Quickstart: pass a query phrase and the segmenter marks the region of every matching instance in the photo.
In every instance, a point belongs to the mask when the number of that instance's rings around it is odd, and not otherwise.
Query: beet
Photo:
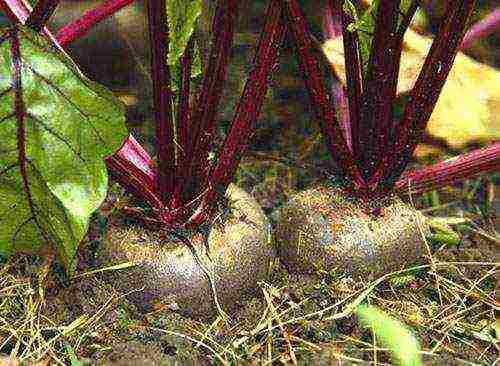
[[[328,271],[335,270],[341,273],[376,276],[406,267],[423,259],[424,249],[424,241],[423,236],[428,230],[424,216],[410,206],[404,203],[396,195],[390,195],[379,200],[362,201],[351,197],[347,192],[339,188],[320,185],[301,192],[292,197],[281,210],[276,232],[279,257],[290,272],[311,273],[319,269]]]
[[[127,225],[115,218],[114,223],[110,225],[99,257],[102,266],[131,261],[137,266],[115,271],[109,271],[107,276],[109,281],[123,292],[129,292],[135,289],[142,289],[128,294],[127,298],[142,310],[150,310],[152,305],[160,303],[187,316],[198,317],[208,317],[218,313],[208,277],[193,254],[189,246],[177,238],[136,225]],[[193,234],[189,238],[198,258],[207,269],[212,265],[215,288],[218,300],[224,310],[231,310],[243,296],[253,294],[258,282],[268,278],[271,262],[275,255],[269,236],[269,223],[263,212],[253,197],[231,184],[226,193],[228,210],[219,212],[208,237],[208,248],[201,233]]]

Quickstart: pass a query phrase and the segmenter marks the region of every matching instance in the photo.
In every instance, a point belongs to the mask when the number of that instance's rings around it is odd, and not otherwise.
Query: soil
[[[318,272],[309,275],[291,274],[275,260],[271,278],[260,286],[259,295],[246,301],[226,318],[216,317],[202,321],[182,316],[168,309],[158,309],[145,313],[130,302],[101,273],[80,277],[64,287],[54,270],[44,282],[44,304],[39,307],[40,329],[50,328],[51,323],[68,326],[83,316],[86,321],[69,334],[60,337],[58,331],[41,331],[42,338],[33,342],[39,349],[52,351],[33,353],[53,362],[52,353],[62,359],[68,359],[67,348],[70,344],[79,360],[98,365],[123,365],[144,364],[157,365],[182,364],[205,365],[227,362],[260,364],[272,359],[306,365],[353,364],[368,364],[376,359],[379,364],[391,363],[390,354],[384,351],[373,351],[374,340],[370,331],[360,326],[354,313],[347,311],[348,307],[371,283],[337,273]],[[471,231],[463,235],[458,246],[431,243],[433,254],[423,266],[410,266],[408,272],[381,280],[363,300],[377,306],[412,329],[426,354],[422,357],[429,365],[492,364],[499,355],[493,341],[498,335],[494,331],[496,300],[494,296],[496,281],[498,242],[487,238],[482,232]],[[27,283],[33,294],[37,292],[37,274],[42,264],[33,257],[23,257],[14,262],[8,271],[12,284]],[[9,301],[17,304],[19,315],[3,306],[0,313],[0,319],[11,319],[13,327],[22,322],[20,314],[27,311],[28,298],[37,299],[27,291],[15,295],[2,291],[3,305]],[[80,251],[78,274],[96,269],[92,262],[98,235],[94,231],[93,240]],[[9,354],[16,346],[16,336],[7,341],[8,333],[3,326],[0,330],[0,353]],[[16,353],[22,355],[30,347],[22,344]],[[18,336],[30,337],[21,326]],[[483,229],[487,227],[487,221],[482,221]],[[105,219],[96,217],[96,223]]]

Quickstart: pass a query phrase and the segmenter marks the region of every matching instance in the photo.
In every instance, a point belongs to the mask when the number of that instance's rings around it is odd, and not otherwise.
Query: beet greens
[[[71,273],[75,266],[74,258],[79,243],[85,234],[91,214],[99,207],[106,195],[108,182],[104,158],[115,151],[126,136],[125,119],[123,107],[110,92],[86,79],[70,59],[47,38],[22,25],[12,24],[0,28],[0,59],[7,61],[0,63],[0,134],[3,138],[0,147],[0,253],[9,254],[18,251],[56,250],[67,270]],[[38,24],[35,18],[32,24]]]
[[[283,1],[288,26],[293,36],[302,73],[313,105],[321,122],[326,141],[332,156],[346,178],[347,188],[355,195],[367,199],[404,187],[416,192],[434,189],[459,179],[468,178],[485,172],[498,170],[500,166],[500,143],[495,143],[489,148],[472,152],[449,162],[406,174],[401,178],[423,133],[460,46],[468,20],[475,4],[475,0],[448,1],[446,12],[420,73],[405,106],[402,118],[397,120],[394,112],[396,104],[398,75],[404,34],[419,6],[419,0],[407,2],[388,0],[377,0],[363,13],[349,0],[327,0],[325,26],[326,36],[335,37],[342,33],[344,46],[347,86],[346,97],[342,98],[335,94],[342,93],[342,89],[334,85],[334,98],[330,96],[321,73],[320,65],[322,58],[314,50],[316,42],[309,29],[298,0]],[[338,105],[334,107],[348,110],[341,123],[337,121],[332,99],[338,103],[347,100],[348,108]]]
[[[167,34],[165,19],[161,20],[153,1],[149,6],[150,32],[153,51],[152,71],[154,78],[155,118],[159,165],[156,169],[145,151],[139,148],[135,140],[129,139],[118,153],[106,160],[110,171],[123,186],[140,195],[154,210],[154,219],[161,223],[172,226],[195,225],[204,222],[211,207],[231,182],[239,160],[250,137],[253,133],[253,126],[263,104],[272,70],[277,63],[278,51],[284,35],[280,1],[273,0],[269,3],[264,26],[253,63],[253,67],[236,108],[229,133],[213,165],[209,159],[216,122],[216,114],[223,90],[234,32],[234,24],[237,14],[237,2],[232,0],[217,2],[212,29],[213,39],[199,94],[194,103],[190,103],[190,71],[192,63],[193,41],[189,41],[181,61],[181,78],[177,118],[175,122],[171,120],[171,92],[168,79],[169,71],[165,56],[168,45],[167,40],[163,35]],[[142,159],[143,165],[134,164],[138,157]],[[178,153],[176,158],[174,143],[178,145]],[[140,155],[135,155],[140,150]]]
[[[187,42],[179,62],[179,72],[178,99],[172,89],[172,63],[169,59],[169,36],[166,1],[151,1],[147,3],[152,61],[151,72],[153,83],[154,115],[156,135],[157,163],[153,163],[153,159],[132,136],[128,137],[117,153],[105,159],[109,172],[122,186],[152,207],[152,220],[161,225],[175,227],[203,223],[216,199],[224,193],[234,174],[239,160],[253,132],[253,125],[262,106],[272,72],[277,63],[278,51],[284,36],[285,29],[281,14],[281,3],[276,0],[269,1],[266,20],[256,52],[254,66],[246,83],[242,96],[236,107],[231,129],[219,153],[219,158],[213,163],[209,158],[216,126],[216,115],[224,86],[234,34],[234,25],[238,12],[238,2],[234,0],[218,0],[212,26],[212,44],[203,74],[200,90],[194,101],[190,98],[192,94],[190,84],[195,48],[195,40],[192,34],[183,35]],[[87,12],[78,20],[61,28],[56,37],[57,43],[63,46],[84,35],[95,25],[132,2],[128,1],[108,1],[97,8]],[[29,21],[34,29],[41,29],[57,5],[57,1],[46,1],[38,3],[32,14],[21,0],[7,0],[2,3],[11,19],[28,24],[27,17],[34,19]],[[178,103],[174,113],[174,102],[177,98]],[[43,32],[50,36],[50,32],[45,28]]]

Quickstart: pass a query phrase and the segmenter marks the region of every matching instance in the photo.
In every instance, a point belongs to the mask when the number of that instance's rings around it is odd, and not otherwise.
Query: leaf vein
[[[56,85],[52,83],[52,82],[37,71],[29,64],[25,64],[28,69],[37,77],[40,79],[50,87],[52,88],[66,101],[80,114],[81,114],[88,124],[92,129],[102,144],[105,144],[105,140],[102,137],[99,132],[91,122],[91,117],[97,117],[102,118],[106,121],[109,122],[108,118],[103,118],[103,116],[92,116],[86,113],[75,103]]]
[[[17,241],[17,237],[19,233],[20,233],[24,226],[26,226],[29,222],[34,221],[36,222],[35,218],[33,215],[31,216],[20,224],[15,230],[12,234],[11,241],[13,246],[15,246]]]
[[[19,38],[17,33],[17,29],[15,29],[12,34],[11,43],[11,51],[13,63],[13,70],[12,87],[15,94],[14,103],[14,107],[17,123],[17,135],[19,164],[19,168],[23,184],[23,188],[27,198],[29,208],[32,213],[34,221],[46,243],[50,243],[50,239],[38,220],[36,212],[36,207],[30,185],[30,181],[28,176],[27,165],[28,162],[26,154],[26,120],[25,107],[23,98],[22,81],[22,62]]]
[[[68,141],[56,131],[46,125],[46,123],[37,117],[32,114],[28,113],[28,116],[33,119],[36,123],[42,126],[46,131],[50,133],[67,146],[83,163],[87,163],[85,159],[81,156],[81,153],[74,148],[69,141]]]

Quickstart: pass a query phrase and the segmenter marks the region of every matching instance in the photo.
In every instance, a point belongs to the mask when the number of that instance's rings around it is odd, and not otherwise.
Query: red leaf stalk
[[[496,31],[500,30],[500,7],[489,14],[487,17],[473,25],[470,29],[465,35],[460,46],[460,50],[468,49],[472,44],[478,40],[488,36]]]
[[[135,0],[108,0],[94,9],[88,11],[80,18],[74,22],[62,27],[57,34],[57,40],[60,45],[64,46],[85,35],[97,24],[111,16],[127,5],[131,4]],[[164,8],[162,12],[165,12]]]
[[[393,59],[394,67],[392,76],[389,79],[389,89],[394,93],[396,98],[400,64],[403,48],[404,34],[409,27],[414,16],[420,5],[420,0],[413,0],[409,6],[407,12],[403,15],[393,40]],[[390,124],[385,132],[385,136],[381,136],[378,148],[379,149],[382,163],[387,159],[387,154],[392,153],[392,149],[396,138],[393,132],[397,122],[394,118],[393,109],[394,103],[396,99],[392,100],[391,115],[391,119]],[[368,184],[372,190],[376,190],[376,187],[380,185],[383,173],[385,173],[377,167]]]
[[[335,74],[335,78],[332,83],[331,91],[332,99],[332,103],[336,106],[337,110],[337,117],[341,126],[344,137],[349,151],[353,152],[352,129],[349,117],[348,99],[346,90]]]
[[[347,88],[349,107],[349,129],[351,132],[350,140],[352,141],[351,150],[355,157],[356,161],[359,161],[360,151],[360,116],[363,85],[362,80],[362,71],[361,58],[359,54],[359,42],[357,33],[349,31],[348,26],[355,21],[351,16],[343,10],[344,0],[331,0],[330,3],[333,10],[341,16],[342,31],[345,59]]]
[[[452,158],[421,170],[408,172],[401,177],[397,182],[395,186],[396,191],[403,194],[417,194],[440,188],[462,179],[470,179],[489,172],[496,172],[500,171],[500,143],[498,142],[491,146]]]
[[[188,148],[188,134],[190,122],[190,103],[190,85],[192,62],[192,56],[194,45],[194,37],[191,37],[186,47],[186,49],[180,61],[181,67],[181,81],[178,104],[178,122],[177,126],[178,146],[178,162],[176,168],[177,185],[174,188],[174,198],[180,205],[182,185],[180,183],[183,177],[182,169],[188,164],[186,160],[187,158],[186,151]]]
[[[420,5],[420,0],[413,0],[408,8],[407,12],[403,16],[394,38],[394,65],[395,63],[394,74],[390,79],[392,84],[390,89],[397,93],[397,86],[399,75],[399,71],[401,59],[403,48],[404,36],[406,32],[409,27],[414,16]],[[390,133],[387,133],[388,140],[386,142],[386,151],[388,151],[392,146],[394,138]],[[393,130],[396,122],[393,118],[389,131]]]
[[[346,175],[353,192],[360,193],[367,187],[362,177],[351,152],[348,147],[341,128],[336,117],[335,111],[333,107],[322,76],[318,62],[318,57],[314,53],[314,42],[311,38],[307,23],[301,8],[296,0],[282,0],[287,16],[287,21],[295,42],[299,57],[299,63],[306,87],[307,88],[318,119],[321,123],[327,145],[331,153],[332,157]]]
[[[331,87],[332,103],[337,107],[337,117],[341,126],[347,146],[351,152],[353,151],[352,144],[352,130],[349,115],[349,111],[347,93],[339,78],[333,69],[334,76]],[[325,5],[325,9],[323,19],[323,34],[326,39],[335,39],[342,36],[342,31],[341,14],[339,9],[333,9],[329,2]]]
[[[354,141],[359,150],[360,156],[359,160],[363,165],[363,173],[367,181],[374,173],[379,163],[387,151],[387,146],[392,125],[393,115],[393,104],[396,97],[396,89],[398,73],[399,53],[396,49],[402,46],[395,44],[398,19],[400,8],[400,1],[390,0],[380,0],[378,7],[378,11],[367,71],[363,87],[361,119],[361,124],[358,128],[359,138]],[[345,59],[348,66],[350,60]]]
[[[29,3],[25,0],[0,0],[0,8],[1,12],[5,13],[10,20],[15,23],[24,24],[26,23],[31,13],[31,7]],[[44,33],[47,37],[53,41],[55,41],[55,39],[51,32],[46,27],[42,27]]]
[[[149,28],[151,51],[151,73],[153,84],[154,119],[156,128],[156,142],[158,158],[158,173],[156,182],[159,195],[163,203],[168,206],[173,194],[175,175],[174,124],[172,118],[172,92],[170,86],[170,74],[167,59],[168,55],[169,39],[165,0],[148,0],[148,10]]]
[[[163,204],[156,192],[156,174],[153,162],[150,156],[134,138],[130,134],[117,152],[105,159],[105,162],[109,172],[120,185],[130,191],[137,197],[149,204],[152,208],[160,210],[163,208]]]
[[[217,192],[224,192],[233,178],[242,155],[255,128],[254,124],[258,117],[266,95],[272,71],[277,64],[279,50],[285,34],[285,27],[282,15],[282,8],[279,0],[271,0],[266,12],[266,22],[262,31],[253,62],[254,67],[250,73],[239,101],[232,121],[230,131],[221,149],[217,163],[210,177],[210,190],[206,198],[209,203]]]
[[[40,31],[43,28],[55,11],[59,3],[59,0],[38,0],[35,7],[26,21],[26,25],[36,31]]]
[[[323,16],[323,23],[322,21],[323,29],[323,33],[326,39],[335,39],[342,36],[342,32],[341,13],[342,8],[341,0],[331,0],[326,3]]]
[[[401,174],[408,163],[426,127],[452,65],[462,38],[465,27],[475,4],[475,0],[448,1],[448,10],[436,38],[433,42],[414,87],[410,94],[410,99],[406,106],[402,119],[397,126],[395,134],[396,139],[392,153],[387,154],[378,169],[383,175],[384,188],[390,188]]]
[[[180,168],[183,173],[182,181],[177,184],[182,184],[182,191],[190,193],[189,200],[198,195],[199,183],[205,181],[208,173],[208,156],[213,138],[217,108],[221,97],[232,47],[234,31],[234,24],[237,12],[236,0],[219,0],[214,16],[212,28],[213,37],[207,66],[204,71],[204,76],[200,92],[191,115],[189,128],[191,133],[186,151],[185,165]]]

